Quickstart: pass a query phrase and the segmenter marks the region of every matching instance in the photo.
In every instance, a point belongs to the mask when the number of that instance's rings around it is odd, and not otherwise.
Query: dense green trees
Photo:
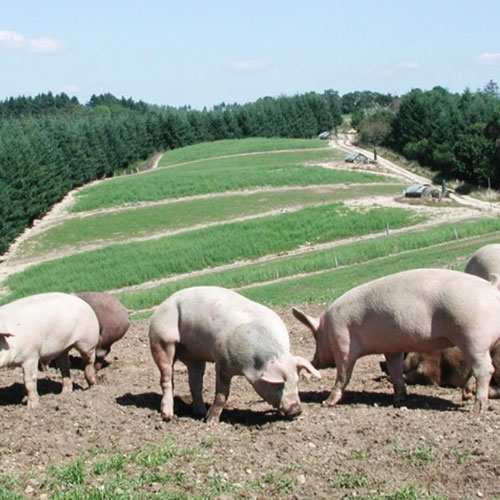
[[[339,95],[332,91],[324,94],[310,93],[290,97],[266,98],[244,105],[219,105],[210,111],[198,111],[187,108],[158,107],[124,98],[119,99],[110,94],[92,96],[87,105],[81,105],[76,98],[70,98],[64,94],[54,96],[50,93],[31,97],[12,98],[0,103],[0,254],[6,250],[10,242],[26,227],[42,215],[71,189],[92,180],[108,176],[150,155],[155,151],[176,148],[198,142],[222,139],[256,136],[270,137],[275,136],[305,138],[314,137],[321,131],[331,129],[341,122]]]
[[[438,86],[430,91],[413,90],[401,98],[369,91],[353,92],[341,96],[334,90],[328,90],[321,94],[314,92],[293,96],[263,97],[255,102],[240,105],[222,103],[209,110],[198,111],[187,108],[160,107],[107,94],[92,97],[85,106],[66,95],[41,94],[35,97],[17,97],[0,102],[0,255],[21,231],[44,213],[71,189],[92,180],[112,175],[157,151],[176,148],[195,143],[220,139],[250,137],[283,137],[310,138],[325,130],[335,130],[342,122],[342,113],[349,113],[364,142],[375,148],[383,142],[407,156],[433,168],[443,177],[457,177],[475,183],[500,186],[500,99],[498,85],[490,81],[484,89],[476,92],[466,91],[460,96]]]
[[[437,176],[444,178],[457,178],[474,184],[500,186],[500,96],[497,85],[493,82],[489,82],[484,89],[473,92],[467,89],[461,94],[452,93],[441,87],[436,87],[429,91],[415,89],[383,108],[379,102],[363,108],[358,107],[353,114],[353,123],[359,131],[363,142],[375,147],[382,142],[398,151],[406,157],[414,160],[435,170]]]

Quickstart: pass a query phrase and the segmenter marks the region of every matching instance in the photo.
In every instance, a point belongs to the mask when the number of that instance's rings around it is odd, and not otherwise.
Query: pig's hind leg
[[[489,351],[481,353],[473,352],[462,350],[465,359],[467,363],[472,369],[473,374],[476,379],[476,386],[474,412],[481,413],[488,408],[489,385],[494,369]]]
[[[393,385],[394,393],[394,405],[398,405],[405,399],[407,394],[403,376],[403,371],[404,353],[386,353],[385,356],[387,364],[387,368]]]
[[[203,380],[206,363],[203,361],[190,361],[186,363],[188,371],[188,376],[190,389],[193,400],[193,413],[198,416],[206,416],[207,409],[202,397]]]
[[[81,356],[84,364],[84,375],[87,382],[90,387],[96,383],[95,370],[94,366],[95,358],[95,346],[89,346],[89,344],[85,342],[77,342],[74,347],[77,349]]]
[[[175,354],[176,346],[175,342],[155,342],[151,344],[151,352],[160,372],[160,384],[162,389],[161,412],[164,420],[168,422],[174,418],[174,405],[173,396],[174,384],[173,369],[175,358]]]

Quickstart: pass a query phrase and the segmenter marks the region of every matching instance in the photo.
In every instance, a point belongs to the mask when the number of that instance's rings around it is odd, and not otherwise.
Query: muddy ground
[[[365,497],[376,494],[391,494],[408,487],[448,499],[500,498],[500,401],[493,401],[491,410],[479,418],[470,412],[472,403],[462,403],[459,389],[414,386],[409,388],[410,396],[404,408],[392,407],[392,388],[378,368],[379,356],[370,356],[358,361],[343,402],[333,409],[320,406],[333,385],[335,369],[323,370],[323,380],[301,380],[302,415],[294,420],[283,419],[261,400],[244,379],[237,377],[233,382],[228,406],[219,425],[211,427],[192,416],[186,370],[180,362],[176,366],[176,422],[164,423],[159,413],[160,393],[158,372],[150,354],[147,333],[148,321],[135,322],[122,341],[114,345],[100,383],[86,391],[82,370],[72,369],[75,386],[74,393],[61,396],[59,374],[53,367],[39,377],[40,407],[29,412],[22,402],[24,392],[21,369],[3,371],[0,392],[2,435],[0,447],[0,463],[2,474],[15,478],[27,497],[46,498],[49,465],[69,465],[80,459],[90,462],[117,454],[131,455],[141,447],[167,444],[178,452],[158,469],[183,480],[168,484],[150,483],[145,485],[144,494],[162,490],[212,498],[295,498],[299,499]],[[314,341],[308,331],[292,317],[289,310],[279,309],[290,328],[293,351],[311,359]],[[205,376],[205,399],[208,403],[213,395],[214,377],[211,365]],[[317,314],[324,306],[304,305],[303,310]]]

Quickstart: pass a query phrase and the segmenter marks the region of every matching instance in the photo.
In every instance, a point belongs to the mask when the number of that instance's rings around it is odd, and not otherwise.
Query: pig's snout
[[[293,418],[296,417],[301,414],[302,410],[300,404],[296,403],[295,404],[291,406],[288,410],[284,412],[285,416]]]
[[[279,409],[282,414],[286,416],[291,418],[296,417],[301,414],[302,410],[300,405],[300,401],[298,401],[296,397],[288,399],[284,398],[281,405]]]

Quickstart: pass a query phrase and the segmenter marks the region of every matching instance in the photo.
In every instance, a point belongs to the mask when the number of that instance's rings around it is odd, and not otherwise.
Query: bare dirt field
[[[500,498],[500,401],[491,401],[491,410],[478,418],[471,411],[472,403],[462,403],[459,389],[411,386],[406,407],[392,407],[392,386],[379,370],[377,355],[358,360],[344,400],[333,409],[320,406],[333,385],[335,369],[323,370],[323,380],[301,380],[302,415],[294,420],[284,419],[263,402],[242,377],[233,379],[229,402],[218,425],[210,426],[192,416],[186,370],[180,362],[176,366],[176,421],[164,423],[159,412],[160,398],[159,375],[149,351],[147,320],[133,324],[124,339],[113,346],[99,384],[86,391],[82,370],[72,368],[75,389],[72,394],[62,395],[59,374],[53,367],[39,377],[40,407],[29,412],[22,402],[24,392],[21,369],[3,371],[0,393],[0,410],[3,432],[0,447],[0,464],[3,474],[17,479],[20,488],[28,498],[45,498],[50,478],[50,464],[69,465],[81,458],[88,465],[109,456],[130,456],[143,447],[168,445],[173,452],[169,460],[159,466],[151,465],[151,470],[176,477],[171,483],[149,482],[144,485],[143,493],[173,492],[188,498],[283,498],[298,499],[321,498],[372,498],[377,494],[393,495],[403,490],[420,492],[415,496],[389,496],[397,499],[437,497],[451,499]],[[310,359],[313,352],[313,340],[308,330],[294,319],[288,309],[277,309],[290,328],[293,351]],[[204,400],[209,403],[214,395],[214,373],[211,365],[205,374]],[[306,313],[317,314],[324,309],[323,305],[302,305]],[[130,462],[124,470],[127,475],[135,475],[137,466]]]

